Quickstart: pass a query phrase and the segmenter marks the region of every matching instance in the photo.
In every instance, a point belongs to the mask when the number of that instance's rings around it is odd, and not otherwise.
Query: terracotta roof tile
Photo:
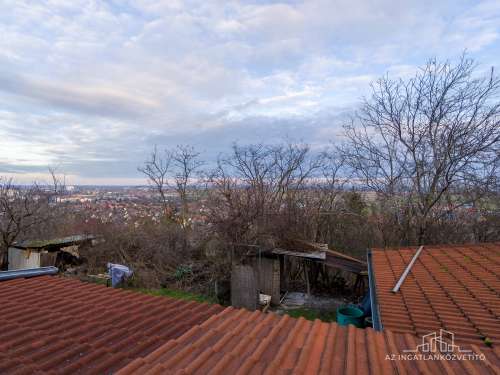
[[[421,343],[421,339],[409,334],[397,334],[390,331],[378,332],[371,329],[358,329],[353,326],[345,327],[319,321],[308,321],[302,318],[296,319],[271,313],[266,314],[228,308],[197,326],[193,327],[181,337],[169,341],[149,355],[137,359],[117,372],[117,375],[144,374],[335,374],[343,375],[358,374],[413,374],[417,373],[480,374],[495,374],[500,372],[500,359],[499,352],[485,347],[472,347],[475,354],[484,354],[484,360],[452,361],[423,361],[387,360],[386,356],[392,354],[401,354],[406,349],[413,349]],[[466,345],[462,349],[472,348]]]
[[[220,306],[203,304],[162,297],[150,296],[123,290],[109,288],[99,285],[84,283],[76,280],[51,276],[43,276],[29,279],[16,279],[0,282],[0,373],[42,373],[59,374],[90,373],[101,374],[116,371],[138,357],[147,355],[169,340],[178,337],[196,325],[224,309]]]
[[[425,334],[431,323],[436,330],[445,322],[456,324],[454,319],[465,317],[440,301],[425,311],[427,294],[422,297],[418,290],[405,286],[406,295],[394,296],[395,300],[408,302],[386,310],[385,318],[394,323],[407,322],[410,327],[401,329],[407,334],[339,326],[335,324],[262,313],[151,296],[89,284],[57,277],[38,277],[31,279],[19,279],[0,283],[0,374],[7,374],[187,374],[369,374],[413,374],[417,373],[480,374],[500,374],[500,350],[487,348],[483,345],[461,345],[462,349],[471,349],[474,353],[484,355],[483,361],[423,361],[387,360],[385,356],[401,354],[407,349],[413,349],[422,342],[414,333]],[[477,339],[477,329],[495,329],[495,320],[482,310],[464,303],[463,307],[474,311],[474,323],[468,328],[462,327],[461,336]],[[435,294],[442,297],[442,288],[436,287]],[[410,314],[411,309],[423,308],[420,313]],[[426,323],[426,315],[432,316]],[[431,291],[433,283],[428,283]]]
[[[425,246],[399,291],[395,294],[391,291],[418,248],[384,249],[376,249],[372,251],[372,262],[381,321],[384,328],[397,332],[423,335],[441,328],[454,332],[457,341],[481,344],[486,336],[496,345],[500,345],[500,243],[492,244]]]

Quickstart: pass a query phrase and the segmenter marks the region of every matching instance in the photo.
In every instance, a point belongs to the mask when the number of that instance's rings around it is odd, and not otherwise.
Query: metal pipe
[[[397,293],[400,288],[402,284],[406,278],[417,259],[423,249],[424,246],[420,246],[410,262],[401,276],[399,280],[395,286],[392,290],[393,293]]]
[[[11,280],[11,279],[32,277],[46,275],[53,275],[59,272],[58,268],[53,266],[48,266],[50,267],[45,267],[25,269],[12,270],[4,271],[0,271],[0,281]]]

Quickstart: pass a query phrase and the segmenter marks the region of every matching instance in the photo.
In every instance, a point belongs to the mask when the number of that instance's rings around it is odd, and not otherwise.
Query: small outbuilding
[[[48,240],[28,240],[13,244],[8,250],[8,269],[11,270],[33,268],[52,266],[62,266],[69,261],[79,259],[79,253],[78,251],[81,246],[91,246],[95,236],[87,235],[75,235],[67,237]]]
[[[339,252],[329,249],[328,245],[293,239],[289,239],[285,241],[277,241],[275,245],[267,249],[262,249],[257,246],[248,246],[244,258],[244,264],[233,264],[231,276],[231,291],[232,305],[238,307],[244,307],[253,311],[257,306],[259,293],[270,296],[272,305],[279,305],[283,294],[289,291],[291,278],[302,278],[307,289],[307,295],[311,296],[311,287],[319,277],[328,277],[328,268],[344,272],[354,276],[355,282],[352,288],[360,294],[364,293],[367,274],[367,266],[366,262]]]

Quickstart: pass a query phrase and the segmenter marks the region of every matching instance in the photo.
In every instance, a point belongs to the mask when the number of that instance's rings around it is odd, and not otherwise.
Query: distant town
[[[77,213],[84,213],[87,221],[92,220],[103,223],[113,223],[132,224],[138,226],[146,219],[158,222],[162,216],[163,205],[160,203],[158,195],[154,190],[147,186],[77,186],[71,185],[66,187],[64,195],[56,196],[57,203],[71,207],[71,211]],[[194,193],[189,203],[189,209],[191,213],[189,220],[194,224],[204,221],[205,200],[199,196],[195,197]],[[165,192],[173,208],[180,206],[178,194],[174,190]]]

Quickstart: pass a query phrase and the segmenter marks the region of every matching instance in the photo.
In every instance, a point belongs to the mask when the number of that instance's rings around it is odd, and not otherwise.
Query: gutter
[[[378,305],[376,289],[375,276],[373,271],[372,258],[372,253],[371,249],[367,249],[367,267],[369,283],[370,302],[371,306],[372,319],[373,329],[376,331],[381,331],[383,328],[382,323],[380,317],[379,305]]]
[[[4,271],[0,271],[0,281],[4,281],[13,279],[22,278],[26,278],[39,276],[46,275],[56,275],[59,271],[57,267],[50,266],[48,267],[33,268],[27,269],[23,269]]]

